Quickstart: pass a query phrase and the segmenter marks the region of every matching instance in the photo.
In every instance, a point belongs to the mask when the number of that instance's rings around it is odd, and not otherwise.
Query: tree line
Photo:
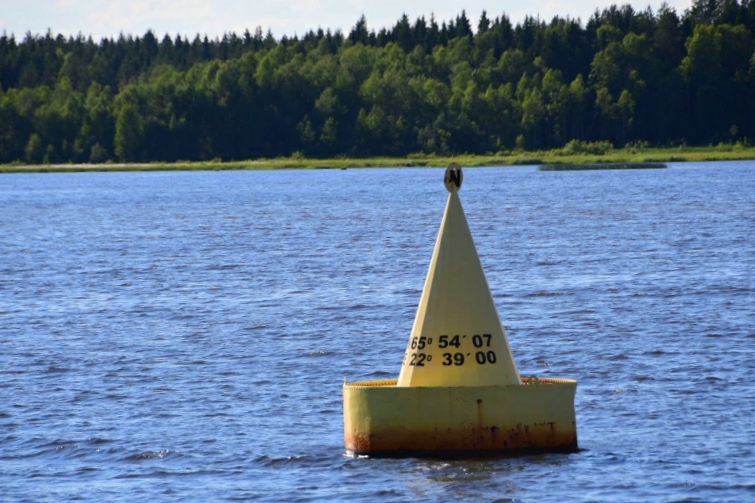
[[[363,15],[348,34],[320,30],[278,39],[261,28],[220,38],[143,35],[101,39],[27,34],[19,41],[5,33],[0,38],[0,163],[133,162],[220,159],[229,160],[291,156],[315,157],[482,153],[550,149],[587,142],[609,142],[614,145],[704,145],[723,142],[749,142],[755,135],[755,0],[697,0],[681,16],[665,3],[657,12],[616,5],[594,13],[588,21],[557,17],[548,22],[532,16],[514,25],[505,14],[492,18],[484,11],[474,27],[464,11],[450,21],[402,16],[392,28],[372,31]]]

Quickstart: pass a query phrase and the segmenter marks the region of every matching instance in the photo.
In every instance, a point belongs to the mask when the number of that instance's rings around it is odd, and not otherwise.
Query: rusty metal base
[[[376,381],[344,384],[344,426],[346,451],[354,455],[402,457],[409,456],[452,457],[472,457],[490,455],[506,455],[537,452],[573,452],[578,450],[574,401],[576,381],[564,379],[542,379],[521,385],[472,387],[397,387],[394,381]]]

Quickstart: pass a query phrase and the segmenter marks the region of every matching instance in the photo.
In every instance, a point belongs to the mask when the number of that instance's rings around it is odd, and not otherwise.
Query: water
[[[341,396],[342,381],[397,377],[445,202],[441,169],[328,170],[273,172],[106,173],[4,175],[0,176],[0,501],[381,501],[745,501],[755,499],[755,386],[751,383],[755,367],[755,162],[674,164],[665,170],[539,173],[534,167],[468,169],[460,196],[521,374],[577,379],[578,454],[459,461],[355,459],[344,456]]]

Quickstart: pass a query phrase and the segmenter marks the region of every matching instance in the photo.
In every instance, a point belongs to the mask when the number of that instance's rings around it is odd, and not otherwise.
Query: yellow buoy
[[[444,182],[449,194],[440,229],[398,380],[344,383],[344,432],[347,452],[359,455],[459,455],[481,453],[535,451],[572,451],[577,449],[576,421],[574,407],[576,380],[521,378],[519,374],[478,256],[458,194],[463,178],[461,167],[452,163],[446,171]]]
[[[458,193],[463,178],[461,168],[454,164],[446,170],[445,184],[449,192],[446,206],[423,291],[398,380],[398,386],[471,386],[520,385],[520,377],[488,286],[464,213]]]

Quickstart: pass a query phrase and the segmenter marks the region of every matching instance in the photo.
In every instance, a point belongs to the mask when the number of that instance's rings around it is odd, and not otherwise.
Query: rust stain
[[[432,415],[425,415],[412,409],[405,421],[401,411],[396,411],[373,404],[365,399],[365,403],[376,410],[380,421],[351,421],[351,416],[345,415],[345,444],[348,451],[360,455],[395,457],[410,456],[414,457],[441,456],[455,457],[483,455],[509,455],[534,452],[578,452],[577,430],[573,409],[566,404],[553,404],[553,414],[508,414],[508,408],[515,410],[519,405],[519,395],[513,395],[506,407],[485,395],[472,391],[463,393],[449,394],[448,413],[454,416],[436,418]],[[574,381],[550,379],[541,379],[535,390],[546,390],[552,385],[551,391],[561,384],[569,385],[563,393],[574,393]],[[383,388],[390,391],[391,396],[398,394],[392,386],[393,381],[377,381],[349,385],[354,388]],[[366,411],[359,409],[357,417],[369,416],[370,411],[368,406]],[[453,402],[453,397],[463,397],[460,403]],[[552,393],[548,392],[543,398],[545,404]],[[531,398],[521,402],[526,405],[531,402]],[[481,396],[485,396],[488,403],[484,402]],[[375,399],[375,404],[383,403]],[[367,406],[360,402],[360,407]]]
[[[545,452],[573,452],[578,450],[576,430],[569,428],[560,430],[553,422],[531,424],[518,424],[505,431],[496,426],[425,431],[404,430],[388,432],[376,432],[368,434],[351,434],[346,436],[346,449],[356,454],[398,456],[405,455],[439,454],[492,453]]]

